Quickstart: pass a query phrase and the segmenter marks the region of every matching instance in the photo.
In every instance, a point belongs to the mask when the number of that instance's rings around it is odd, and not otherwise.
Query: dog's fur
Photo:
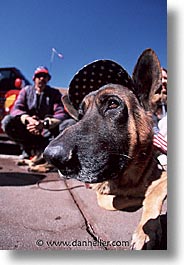
[[[153,96],[161,84],[161,68],[156,54],[150,48],[142,54],[138,61],[133,74],[132,91],[124,86],[115,84],[109,84],[102,87],[98,90],[90,93],[83,100],[76,117],[76,109],[74,113],[71,106],[70,110],[78,121],[76,124],[68,128],[60,135],[49,144],[44,153],[45,158],[59,169],[64,176],[77,179],[84,182],[89,183],[92,188],[96,190],[98,203],[102,207],[109,210],[114,210],[143,205],[143,211],[141,220],[132,238],[132,247],[135,249],[142,249],[145,243],[149,241],[152,237],[144,231],[145,226],[152,220],[157,220],[161,212],[163,202],[167,193],[167,179],[166,172],[159,169],[155,150],[153,144],[152,116],[150,111],[152,107],[152,100]],[[157,226],[155,233],[160,233],[160,226]]]

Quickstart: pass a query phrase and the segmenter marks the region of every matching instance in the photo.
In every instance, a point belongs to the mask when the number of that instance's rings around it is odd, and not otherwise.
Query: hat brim
[[[41,73],[46,74],[48,76],[49,80],[51,79],[51,75],[47,72],[43,71],[38,71],[40,72],[35,73],[33,77],[33,80],[35,80],[36,76]]]
[[[85,96],[91,92],[97,90],[101,87],[107,84],[120,84],[129,88],[130,90],[132,87],[132,80],[125,69],[124,69],[117,63],[111,60],[97,60],[87,65],[86,65],[75,74],[69,85],[68,95],[70,101],[75,108],[78,109],[80,104]]]

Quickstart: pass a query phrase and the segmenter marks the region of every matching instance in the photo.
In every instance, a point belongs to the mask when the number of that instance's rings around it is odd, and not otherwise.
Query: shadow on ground
[[[10,144],[5,141],[3,143],[1,140],[0,145],[0,154],[13,155],[20,155],[21,153],[20,147],[18,145],[14,144]]]
[[[45,178],[46,178],[46,175],[35,174],[29,173],[8,172],[1,172],[0,175],[0,186],[22,186],[33,185]]]

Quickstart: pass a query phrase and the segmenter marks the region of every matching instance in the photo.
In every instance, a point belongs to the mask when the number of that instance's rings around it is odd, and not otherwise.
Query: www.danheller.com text
[[[100,240],[102,239],[91,241],[93,240],[80,240],[66,241],[63,240],[59,241],[53,240],[45,241],[41,239],[38,239],[36,242],[36,246],[41,247],[45,245],[46,245],[49,247],[93,247],[97,246],[102,247],[128,247],[130,246],[130,242],[129,241],[119,240],[108,241]]]

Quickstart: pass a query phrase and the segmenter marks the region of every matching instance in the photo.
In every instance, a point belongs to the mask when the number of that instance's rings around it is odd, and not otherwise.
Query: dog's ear
[[[156,54],[151,48],[147,49],[142,53],[138,59],[137,63],[135,66],[132,77],[134,85],[134,90],[141,103],[146,110],[151,110],[152,108],[152,104],[151,100],[153,96],[160,87],[162,84],[162,73],[160,63],[158,58]]]
[[[69,99],[68,95],[64,95],[63,97],[62,95],[62,102],[67,113],[68,111],[69,115],[77,121],[78,119],[78,111],[74,108]]]

